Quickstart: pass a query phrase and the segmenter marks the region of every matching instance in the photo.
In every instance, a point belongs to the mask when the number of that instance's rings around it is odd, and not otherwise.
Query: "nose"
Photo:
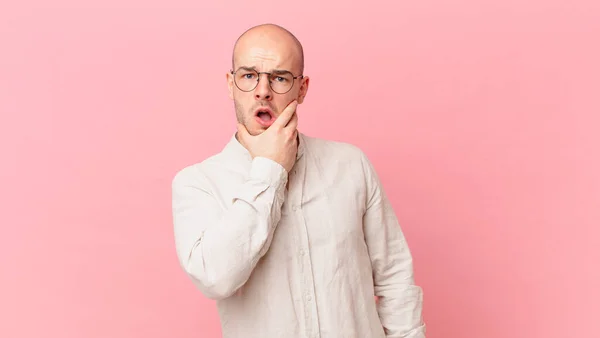
[[[259,81],[255,89],[255,99],[260,100],[271,100],[273,95],[269,82],[268,74],[260,74],[259,77]],[[266,75],[262,78],[261,75]]]

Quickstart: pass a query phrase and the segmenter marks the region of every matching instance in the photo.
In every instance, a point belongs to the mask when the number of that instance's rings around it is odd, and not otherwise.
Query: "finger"
[[[239,123],[238,122],[237,127],[238,141],[243,142],[249,136],[250,136],[247,130],[243,124]]]
[[[295,100],[289,104],[279,116],[273,124],[275,126],[281,127],[282,128],[286,126],[292,117],[296,109],[298,102]]]
[[[295,112],[289,122],[285,128],[286,129],[294,130],[297,129],[298,121],[298,117],[297,112]]]

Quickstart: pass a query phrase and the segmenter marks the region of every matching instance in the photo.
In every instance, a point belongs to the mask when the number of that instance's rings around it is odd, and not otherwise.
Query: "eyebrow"
[[[242,66],[237,69],[239,70],[255,71],[259,72],[258,71],[256,68],[257,67],[252,67]]]
[[[237,69],[239,70],[253,71],[260,72],[254,67],[242,66]],[[290,72],[292,71],[281,69],[274,69],[269,72],[271,73],[276,73],[274,74],[280,73],[278,74]]]

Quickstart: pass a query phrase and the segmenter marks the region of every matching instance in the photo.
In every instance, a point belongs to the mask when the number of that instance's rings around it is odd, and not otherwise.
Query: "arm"
[[[412,257],[408,246],[391,205],[385,194],[378,177],[372,165],[363,153],[362,160],[365,173],[367,192],[367,207],[363,219],[365,237],[373,269],[375,295],[379,298],[377,307],[380,319],[385,331],[387,338],[425,338],[425,325],[422,319],[422,289],[414,283]]]
[[[172,183],[172,207],[176,248],[179,261],[182,267],[205,296],[212,299],[222,299],[231,295],[247,281],[258,261],[268,251],[275,225],[279,222],[284,195],[284,189],[287,182],[287,171],[280,165],[266,158],[256,157],[252,163],[249,178],[238,188],[231,205],[227,210],[223,210],[206,187],[208,183],[191,168],[184,169],[176,175]]]

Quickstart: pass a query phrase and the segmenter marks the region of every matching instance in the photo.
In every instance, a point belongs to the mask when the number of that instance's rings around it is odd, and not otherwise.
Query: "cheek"
[[[244,109],[241,111],[245,114],[248,114],[248,111],[252,105],[251,97],[248,97],[248,95],[243,95],[247,93],[234,93],[234,96],[233,94],[235,105],[240,109]]]
[[[295,92],[293,93],[287,93],[284,95],[280,95],[274,99],[272,104],[275,106],[276,111],[276,115],[279,115],[291,102],[297,98],[297,93]]]

